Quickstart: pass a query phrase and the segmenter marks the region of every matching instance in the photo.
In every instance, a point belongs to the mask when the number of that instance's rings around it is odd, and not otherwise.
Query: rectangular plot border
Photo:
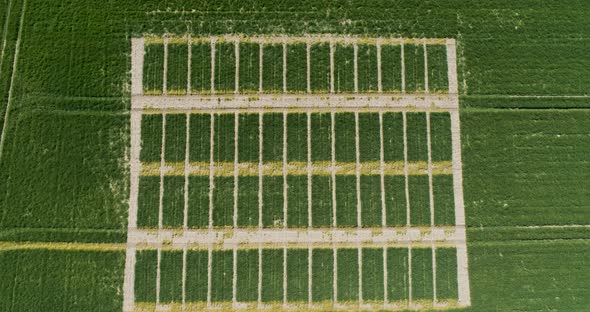
[[[222,36],[206,38],[176,37],[169,36],[159,37],[132,38],[131,95],[131,178],[128,226],[128,239],[125,266],[123,311],[139,311],[151,304],[136,303],[134,286],[136,254],[138,249],[153,248],[160,250],[170,248],[183,250],[183,255],[190,248],[209,250],[209,289],[205,309],[218,308],[210,302],[211,254],[213,248],[229,249],[256,248],[275,246],[281,248],[309,248],[320,247],[333,248],[334,252],[342,246],[359,247],[380,247],[403,246],[419,248],[454,247],[457,251],[458,301],[445,305],[436,300],[436,284],[434,284],[434,301],[423,303],[416,300],[401,304],[401,309],[410,308],[436,307],[441,308],[471,306],[468,274],[462,177],[460,131],[458,104],[458,90],[456,60],[456,43],[454,39],[371,38],[326,35],[297,37],[273,36],[244,37],[240,36]],[[432,226],[426,229],[407,227],[403,228],[365,229],[327,229],[296,231],[285,228],[279,231],[259,229],[250,233],[246,230],[214,230],[210,219],[210,228],[204,231],[186,229],[186,220],[183,232],[162,229],[161,223],[157,231],[137,229],[137,219],[139,180],[142,168],[139,158],[141,139],[141,117],[143,113],[192,112],[264,112],[276,110],[287,112],[301,110],[309,114],[313,111],[328,111],[332,113],[339,111],[373,111],[380,112],[392,110],[403,112],[404,120],[406,111],[449,111],[451,119],[452,166],[455,206],[455,226],[448,228]],[[367,93],[335,94],[331,85],[332,94],[267,94],[243,95],[237,93],[225,95],[192,95],[182,96],[166,95],[166,82],[164,78],[163,95],[143,95],[143,61],[145,44],[191,43],[200,41],[210,42],[213,49],[216,41],[236,42],[236,54],[239,50],[237,42],[278,43],[308,43],[308,51],[310,43],[349,44],[376,44],[378,49],[384,44],[420,44],[445,45],[447,49],[448,81],[448,93],[439,93],[427,94],[407,94],[403,93],[404,77],[404,64],[402,60],[402,93],[396,94]],[[332,309],[345,308],[353,310],[377,308],[400,309],[397,304],[363,302],[360,295],[358,305],[338,302],[335,288],[333,302],[327,306],[309,303],[308,309]],[[265,307],[259,303],[252,307],[231,301],[226,309],[260,309]],[[185,303],[184,294],[180,310],[190,310],[192,303]],[[170,306],[162,305],[157,301],[154,308],[168,310]],[[271,240],[255,240],[267,233]],[[429,178],[433,173],[429,156],[428,169]],[[183,280],[186,275],[186,263],[183,257]],[[278,308],[290,308],[289,303],[285,301]],[[433,272],[436,272],[435,255],[433,251]],[[406,158],[404,169],[406,178],[408,165]],[[189,175],[185,161],[184,176]],[[211,158],[210,171],[214,171],[214,164]],[[333,76],[333,55],[331,61],[331,76]],[[309,57],[307,63],[309,92]],[[355,175],[358,175],[359,165],[357,160]],[[311,175],[311,166],[307,165],[307,173]],[[262,159],[258,170],[262,173]],[[286,66],[283,71],[283,80],[286,74]],[[274,235],[283,239],[273,240]],[[383,171],[383,160],[379,167]],[[283,176],[287,169],[284,164]],[[164,61],[164,73],[167,66]],[[404,146],[406,141],[404,128]],[[362,273],[359,269],[359,281]],[[238,83],[236,75],[236,91]]]

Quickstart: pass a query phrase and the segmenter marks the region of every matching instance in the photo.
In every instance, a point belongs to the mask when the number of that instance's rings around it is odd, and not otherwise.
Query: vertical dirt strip
[[[425,89],[425,93],[428,94],[429,92],[429,82],[428,63],[428,58],[427,49],[426,40],[423,40],[423,44],[424,62],[424,73]]]
[[[189,161],[190,161],[189,157],[190,135],[190,118],[191,114],[187,112],[186,117],[186,128],[185,137],[186,135],[185,144],[185,152],[184,175],[184,200],[183,223],[183,229],[188,229],[188,222],[189,194],[189,179],[190,165]]]
[[[239,94],[239,84],[240,58],[239,39],[236,39],[234,44],[235,54],[235,87],[234,92],[236,95]]]
[[[353,93],[358,93],[358,45],[356,41],[354,41],[353,46],[353,71],[354,89]]]
[[[167,35],[164,35],[163,40],[164,53],[163,66],[163,80],[162,91],[163,95],[167,95],[167,82],[168,62],[168,43],[169,41]]]
[[[211,87],[211,95],[215,94],[215,70],[216,58],[215,60],[216,52],[216,40],[215,36],[210,38],[211,52],[211,75],[210,79],[211,79],[210,83]]]
[[[183,250],[182,267],[182,292],[181,297],[182,295],[181,304],[181,311],[183,312],[185,311],[186,301],[186,288],[187,270],[186,272],[187,266],[187,246],[184,246]]]
[[[376,42],[377,63],[378,89],[378,93],[382,93],[382,74],[381,55],[381,40],[378,38]]]
[[[189,95],[191,94],[191,68],[192,64],[191,60],[192,56],[192,38],[190,34],[187,37],[187,87],[186,94]]]
[[[263,43],[260,43],[259,46],[259,93],[263,93],[263,51],[264,51],[263,47]]]

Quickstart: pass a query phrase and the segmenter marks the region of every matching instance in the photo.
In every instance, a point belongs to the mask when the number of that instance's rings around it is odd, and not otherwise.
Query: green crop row
[[[283,44],[269,44],[239,43],[239,64],[236,63],[236,49],[234,43],[223,42],[215,44],[214,79],[214,89],[216,93],[233,93],[235,89],[236,70],[238,70],[239,89],[240,93],[249,93],[258,92],[261,86],[264,93],[284,93],[284,83],[288,92],[307,92],[307,48],[305,44],[286,44],[286,69],[283,62]],[[190,93],[211,93],[211,44],[206,42],[196,42],[191,45],[173,42],[167,45],[167,72],[164,73],[164,44],[148,43],[145,48],[143,85],[147,94],[162,94],[165,81],[168,94],[187,94],[187,80],[190,73],[191,80]],[[403,47],[405,52],[404,67],[401,66],[402,58],[402,45],[384,45],[381,51],[381,64],[382,90],[386,92],[402,92],[402,75],[405,75],[405,92],[425,92],[427,77],[430,91],[447,91],[448,85],[446,45],[427,46],[428,56],[428,77],[425,76],[426,65],[423,45],[407,45]],[[357,82],[355,87],[355,55],[353,46],[336,44],[334,48],[334,91],[338,93],[351,93],[357,88],[359,92],[378,92],[378,54],[376,45],[358,44],[356,58]],[[326,93],[331,91],[331,73],[330,46],[326,43],[310,45],[310,88],[315,93]],[[285,69],[287,77],[283,82],[283,76]],[[262,51],[262,64],[260,64],[260,51]],[[189,73],[189,48],[191,53]]]
[[[388,284],[387,293],[389,300],[405,301],[409,299],[410,284],[409,273],[409,252],[411,252],[412,280],[412,299],[432,299],[434,295],[433,281],[436,277],[437,289],[437,298],[442,301],[457,298],[457,274],[456,251],[450,248],[436,248],[435,255],[437,265],[436,276],[433,275],[433,260],[432,249],[387,248],[387,255],[384,259],[384,249],[363,248],[360,254],[362,258],[362,299],[370,301],[384,301],[384,283],[386,278]],[[237,255],[236,299],[241,302],[255,302],[258,298],[259,267],[262,277],[261,302],[281,302],[283,298],[284,249],[262,249],[262,254],[255,250],[238,250],[236,254],[231,251],[212,251],[211,264],[211,302],[230,302],[232,298],[234,255]],[[358,301],[360,289],[359,278],[359,249],[338,249],[336,253],[330,249],[313,249],[311,254],[312,290],[312,301],[333,301],[333,289],[337,289],[337,301]],[[309,274],[309,249],[287,249],[286,255],[287,275],[287,300],[291,302],[308,302]],[[183,251],[160,251],[160,293],[159,301],[163,303],[180,302],[182,298],[182,273]],[[186,302],[206,301],[208,289],[208,251],[196,251],[188,250],[186,257]],[[157,297],[156,287],[158,250],[145,250],[137,253],[135,289],[137,302],[155,302]],[[337,284],[334,288],[334,272],[337,271]],[[334,270],[334,256],[338,267]],[[383,268],[387,266],[387,276]]]

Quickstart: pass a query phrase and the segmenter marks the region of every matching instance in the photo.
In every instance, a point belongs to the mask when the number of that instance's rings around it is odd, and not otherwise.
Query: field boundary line
[[[21,11],[21,15],[19,23],[19,32],[18,30],[14,56],[9,90],[5,114],[2,127],[2,132],[0,136],[0,163],[2,159],[4,147],[4,143],[6,136],[7,125],[9,120],[14,89],[14,81],[16,76],[18,64],[18,59],[20,48],[20,43],[22,35],[22,30],[24,26],[24,17],[26,12],[26,8],[27,0],[23,0],[23,5]]]
[[[238,228],[238,197],[239,187],[238,182],[239,184],[239,170],[238,166],[239,158],[239,145],[238,147],[239,139],[239,114],[235,112],[234,119],[235,119],[234,126],[234,170],[233,175],[234,179],[233,202],[233,222],[232,224],[234,228]]]
[[[6,20],[5,22],[4,29],[2,37],[2,47],[0,55],[0,75],[2,72],[3,64],[4,60],[5,50],[7,44],[8,28],[9,28],[12,4],[12,0],[8,1],[8,7],[6,13]]]
[[[192,61],[192,38],[190,34],[188,34],[187,39],[187,87],[186,94],[189,95],[192,93],[191,86],[191,81]]]
[[[163,79],[162,92],[163,96],[168,94],[167,89],[167,82],[168,62],[168,38],[165,34],[163,40],[164,55],[163,64]]]

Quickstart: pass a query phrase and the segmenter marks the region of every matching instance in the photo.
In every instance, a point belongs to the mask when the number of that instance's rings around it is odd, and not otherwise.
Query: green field
[[[460,311],[586,311],[590,305],[590,259],[590,163],[587,156],[590,151],[590,55],[586,52],[590,39],[590,3],[575,0],[473,1],[330,1],[283,2],[271,0],[247,1],[112,1],[0,0],[0,199],[0,311],[121,311],[129,198],[130,96],[131,38],[153,33],[201,36],[232,34],[344,34],[391,37],[457,38],[464,193],[472,306]],[[415,296],[428,297],[433,277],[443,298],[456,298],[456,287],[449,278],[455,265],[442,259],[437,277],[427,270],[430,248],[415,254]],[[344,225],[356,225],[356,216],[339,209],[333,217],[331,176],[313,176],[312,210],[314,227],[330,226],[334,218]],[[387,225],[429,224],[430,210],[415,210],[406,221],[403,176],[386,176]],[[333,250],[318,249],[313,252],[313,302],[332,300]],[[265,249],[263,275],[263,302],[282,301],[282,251]],[[210,114],[191,114],[189,161],[209,162]],[[138,223],[148,228],[157,226],[159,177],[141,176]],[[209,44],[194,44],[191,50],[191,94],[211,92]],[[242,177],[238,180],[239,224],[258,226],[258,178]],[[239,250],[239,300],[256,301],[258,262],[257,251]],[[231,301],[232,252],[215,250],[214,257],[213,301]],[[141,162],[160,162],[161,153],[162,116],[144,114]],[[358,300],[357,249],[346,249],[338,254],[338,271],[350,270],[336,285],[343,300]],[[191,175],[190,185],[201,191],[189,192],[189,201],[201,209],[190,209],[187,224],[192,228],[207,227],[209,178]],[[312,113],[312,161],[330,161],[330,114]],[[451,176],[437,174],[435,181],[435,224],[454,224]],[[165,159],[184,162],[184,115],[167,114]],[[234,177],[216,177],[212,201],[229,210],[214,210],[214,224],[231,225]],[[204,301],[207,284],[198,278],[207,271],[207,251],[188,252],[190,301]],[[386,161],[403,160],[401,113],[387,113],[384,121]],[[262,124],[270,130],[264,139],[264,161],[282,160],[282,115],[265,114]],[[294,61],[287,63],[289,93],[306,91],[305,45],[291,45],[288,52]],[[408,158],[413,161],[425,160],[424,113],[408,113]],[[265,46],[263,92],[282,90],[281,47]],[[162,301],[178,301],[179,253],[163,252]],[[187,90],[186,69],[179,60],[189,57],[184,45],[170,44],[167,90]],[[216,148],[225,150],[214,161],[234,162],[234,114],[216,118]],[[431,113],[433,161],[450,160],[448,139],[448,115]],[[216,56],[229,61],[216,63],[215,90],[234,92],[233,45],[219,45]],[[399,46],[383,47],[383,91],[401,91]],[[287,218],[292,227],[307,227],[306,181],[289,175],[289,196],[303,198],[304,203],[294,202]],[[413,91],[425,88],[421,45],[406,48],[406,90]],[[330,89],[328,45],[316,45],[310,53],[319,56],[311,74],[312,92],[325,93]],[[258,50],[244,45],[240,58],[240,82],[244,90],[258,91]],[[336,157],[343,162],[354,161],[351,113],[336,116],[338,131]],[[161,46],[149,44],[145,59],[158,66],[144,69],[145,91],[162,92]],[[238,122],[247,134],[238,143],[257,147],[238,151],[240,160],[258,162],[257,118],[243,114]],[[359,91],[375,92],[373,48],[359,45]],[[428,50],[430,90],[446,90],[444,51]],[[182,191],[166,193],[164,228],[178,228],[182,223]],[[350,48],[337,49],[336,92],[351,89]],[[373,176],[363,176],[363,206],[368,212],[362,222],[371,225],[382,223],[376,215]],[[423,207],[428,201],[426,176],[412,176],[409,182],[411,203]],[[289,301],[308,301],[306,277],[290,271]],[[282,209],[282,177],[265,177],[264,185],[275,185],[263,199],[274,209]],[[51,250],[55,242],[119,244],[116,250]],[[152,281],[154,251],[140,252],[136,281]],[[299,147],[305,144],[297,130],[305,127],[306,116],[289,113],[288,141]],[[360,134],[366,146],[362,161],[378,160],[374,128],[364,126]],[[356,203],[354,179],[338,175],[336,197]],[[389,277],[390,299],[404,301],[407,297],[404,272]],[[367,279],[375,280],[384,259],[363,251]],[[286,261],[306,272],[308,265],[307,253],[290,248]],[[367,300],[382,300],[384,285],[366,281],[362,296]],[[282,223],[283,210],[263,211],[265,227]],[[165,188],[180,190],[184,186],[182,177],[165,176]],[[305,149],[288,148],[288,160],[308,161]],[[407,255],[391,252],[388,263],[407,265]],[[155,292],[144,288],[136,300],[153,301]],[[437,249],[437,257],[453,259],[452,250]],[[365,121],[376,117],[370,114],[360,114]]]

